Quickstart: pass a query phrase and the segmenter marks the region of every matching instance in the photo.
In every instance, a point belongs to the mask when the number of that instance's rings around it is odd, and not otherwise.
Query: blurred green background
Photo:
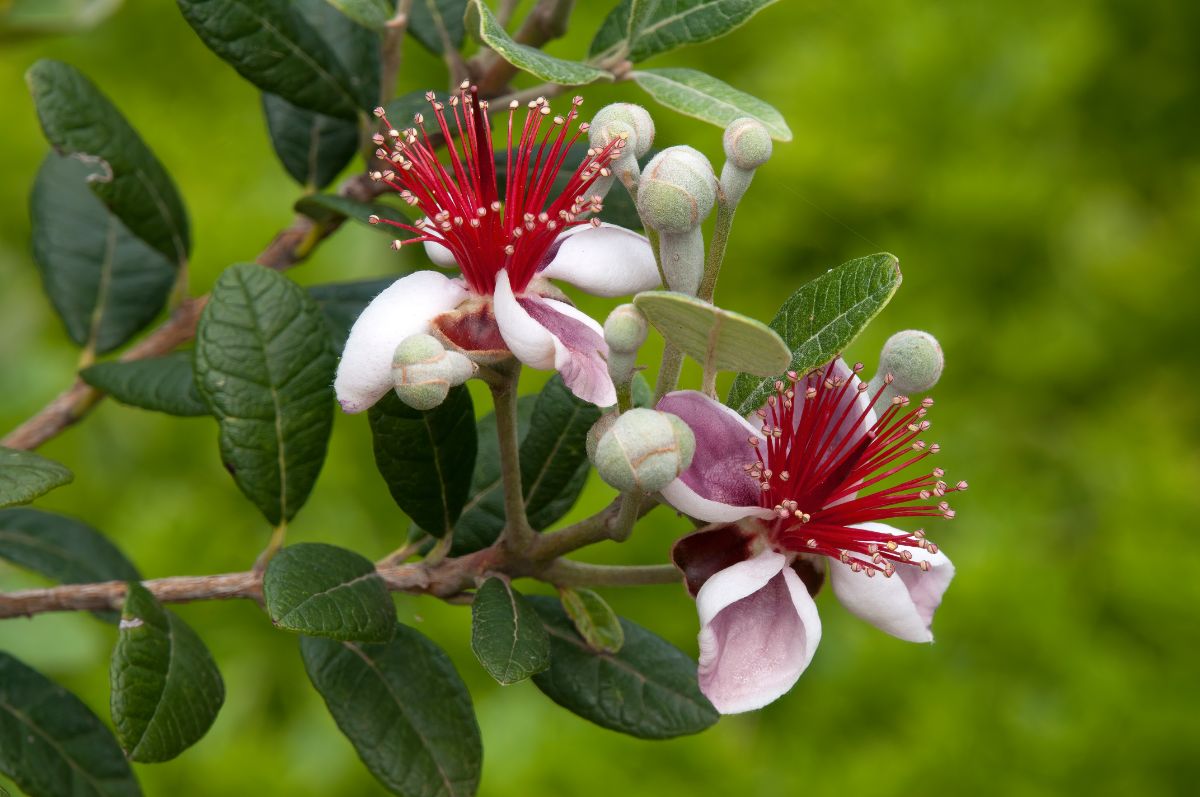
[[[821,594],[824,640],[811,668],[788,696],[759,713],[728,718],[702,735],[655,744],[603,731],[556,707],[528,683],[500,689],[479,669],[468,648],[469,611],[427,599],[398,597],[400,616],[448,648],[475,696],[486,748],[482,795],[907,794],[1184,794],[1195,789],[1200,633],[1195,520],[1200,514],[1200,406],[1191,383],[1198,369],[1200,233],[1200,48],[1200,6],[1180,0],[1005,1],[813,0],[777,4],[725,39],[658,57],[647,65],[700,67],[780,108],[796,134],[758,174],[737,218],[718,303],[766,319],[799,283],[851,257],[888,249],[900,256],[906,278],[898,296],[848,354],[871,365],[886,335],[906,326],[930,330],[942,340],[949,363],[932,416],[949,475],[971,480],[954,521],[935,530],[959,571],[936,621],[933,647],[904,644],[865,626]],[[169,168],[188,204],[194,229],[193,291],[205,292],[227,264],[252,258],[289,219],[298,193],[269,149],[256,91],[202,46],[169,1],[131,0],[91,33],[0,44],[0,431],[16,425],[69,383],[77,354],[41,293],[30,253],[26,199],[45,147],[21,75],[39,57],[61,58],[81,68],[113,98]],[[77,480],[37,504],[82,517],[111,535],[148,577],[245,569],[269,532],[220,466],[213,421],[173,419],[109,403],[42,450],[76,470]],[[295,796],[381,794],[307,682],[293,636],[273,630],[252,602],[212,603],[178,607],[210,645],[227,681],[228,701],[209,736],[173,763],[135,767],[148,795],[274,794]],[[332,541],[377,557],[398,546],[408,529],[374,470],[365,418],[339,417],[324,474],[290,539]],[[115,630],[86,616],[51,615],[0,623],[0,645],[75,691],[107,718],[107,660]],[[399,266],[382,235],[349,226],[292,276],[305,284],[393,273]],[[695,653],[693,603],[676,587],[605,592],[617,609]],[[661,508],[643,522],[633,541],[587,552],[596,561],[659,562],[686,525]],[[720,162],[719,130],[654,107],[661,145],[690,143]],[[578,3],[573,32],[549,51],[578,57],[611,3]],[[399,90],[445,86],[439,63],[410,43]],[[583,91],[592,111],[613,100],[644,101],[635,85]],[[574,517],[606,503],[611,492],[594,479]],[[0,564],[0,588],[36,586],[38,579]]]

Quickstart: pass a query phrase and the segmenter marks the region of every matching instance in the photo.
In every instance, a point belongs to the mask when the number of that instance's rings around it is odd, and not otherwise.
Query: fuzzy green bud
[[[637,489],[647,493],[656,493],[676,479],[691,463],[695,449],[694,434],[684,421],[675,415],[648,409],[636,408],[623,413],[601,437],[596,447],[594,461],[601,478],[611,486],[623,492]]]
[[[649,113],[642,107],[631,103],[614,103],[601,108],[593,118],[589,127],[589,139],[592,147],[604,147],[617,135],[624,133],[628,136],[626,146],[636,159],[646,155],[652,146],[655,134],[654,122]]]
[[[765,126],[757,120],[749,117],[742,117],[731,122],[724,132],[723,142],[726,158],[721,175],[721,185],[727,202],[735,206],[747,190],[756,169],[771,157],[773,145],[770,135]]]
[[[647,339],[648,325],[644,315],[632,304],[624,304],[614,309],[605,321],[604,328],[604,337],[609,349],[608,362],[608,370],[615,384],[619,386],[628,385],[632,377],[636,362],[637,352]]]
[[[699,151],[687,146],[674,146],[664,150],[654,157],[647,166],[638,185],[637,202],[638,211],[645,224],[659,233],[661,261],[668,286],[671,290],[695,296],[699,288],[704,269],[704,241],[700,225],[712,211],[717,197],[718,183],[709,161]]]
[[[938,340],[927,332],[916,330],[905,330],[892,335],[885,343],[881,351],[878,370],[872,382],[873,391],[886,384],[888,396],[917,394],[928,391],[936,385],[944,368],[944,356]]]
[[[447,350],[441,342],[428,334],[417,334],[404,339],[396,348],[393,359],[392,371],[396,393],[403,402],[414,409],[425,411],[438,407],[446,398],[451,387],[463,384],[475,373],[478,366],[460,352]]]

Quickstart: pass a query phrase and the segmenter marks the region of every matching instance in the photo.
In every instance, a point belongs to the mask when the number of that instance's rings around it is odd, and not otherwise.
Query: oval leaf
[[[465,28],[464,21],[468,0],[413,0],[408,21],[408,30],[422,45],[435,54],[441,55],[448,51],[452,52],[461,49],[464,39]]]
[[[720,37],[740,26],[760,10],[777,0],[623,0],[606,18],[589,48],[589,56],[602,57],[614,54],[619,47],[625,50],[625,57],[635,62],[688,45],[699,43]]]
[[[291,519],[307,499],[323,463],[332,422],[335,358],[321,311],[303,289],[278,273],[258,265],[237,264],[226,270],[217,281],[198,326],[194,365],[198,388],[202,398],[219,421],[221,457],[240,488],[273,525]]]
[[[575,629],[592,650],[602,653],[617,653],[624,644],[624,634],[620,619],[598,593],[588,589],[577,589],[563,588],[559,590],[561,604],[574,625]]]
[[[40,167],[30,197],[32,251],[46,292],[72,338],[78,344],[101,354],[116,348],[147,326],[165,306],[179,272],[176,263],[132,233],[101,201],[88,186],[88,181],[104,172],[104,165],[50,153]],[[64,219],[70,219],[70,235],[63,235]]]
[[[128,581],[141,579],[137,569],[106,537],[90,526],[78,520],[40,510],[20,508],[0,511],[0,557],[60,583],[86,583],[119,580]]]
[[[89,384],[107,393],[121,403],[178,416],[202,416],[210,414],[208,408],[201,399],[197,390],[193,372],[192,353],[188,351],[178,351],[165,356],[139,360],[106,362],[91,366],[80,372],[80,377]]]
[[[395,628],[395,608],[386,586],[371,562],[357,553],[331,545],[316,543],[304,543],[285,547],[271,559],[264,577],[263,590],[267,610],[274,624],[287,630],[339,640],[382,642],[390,639]]]
[[[476,437],[473,403],[464,385],[452,389],[441,405],[427,412],[409,408],[391,391],[369,410],[369,420],[373,435],[376,465],[396,503],[423,529],[434,536],[442,537],[453,528],[466,502],[476,458]]]
[[[147,589],[135,581],[129,583],[110,669],[112,718],[122,747],[134,762],[159,762],[172,759],[203,737],[215,720],[225,696],[222,678],[208,650],[196,633],[173,613],[164,609]]]
[[[189,225],[182,201],[166,170],[113,104],[79,71],[64,63],[41,59],[28,70],[26,77],[45,136],[58,152],[96,162],[99,174],[89,179],[91,189],[134,235],[176,264],[185,263],[190,249]]]
[[[299,184],[312,190],[324,188],[347,166],[357,153],[359,139],[358,126],[355,122],[307,110],[294,105],[274,94],[262,93],[262,103],[272,147],[288,174]]]
[[[373,105],[377,97],[367,93],[313,26],[287,0],[176,0],[184,17],[208,47],[259,89],[278,95],[294,105],[316,112],[351,120]]]
[[[740,117],[754,117],[766,127],[772,138],[781,141],[790,141],[793,135],[782,115],[770,104],[697,70],[682,68],[636,70],[631,76],[635,82],[661,104],[680,113],[723,127]]]
[[[390,0],[329,0],[329,3],[348,17],[364,27],[374,30],[383,30],[385,24],[394,12],[394,3]]]
[[[546,669],[550,663],[549,639],[538,615],[529,602],[504,579],[492,576],[477,590],[472,606],[472,648],[481,665],[499,684],[506,685],[518,682]]]
[[[470,797],[478,786],[482,762],[481,738],[468,691],[445,653],[417,631],[398,624],[393,641],[380,645],[363,645],[306,637],[301,640],[301,650],[308,675],[343,733],[347,736],[371,773],[392,793],[406,797]]]
[[[791,357],[790,351],[778,334],[759,321],[737,313],[718,308],[700,299],[678,293],[658,291],[640,293],[633,301],[650,322],[665,338],[711,371],[742,371],[763,376],[774,375],[786,369]]]
[[[785,301],[769,326],[780,334],[792,353],[789,369],[803,375],[829,361],[843,351],[888,302],[899,287],[902,278],[898,259],[891,254],[881,253],[843,263],[803,286]],[[726,404],[744,416],[762,407],[773,392],[775,380],[783,378],[783,370],[765,380],[749,374],[739,374],[732,385]]]
[[[472,0],[471,12],[479,15],[479,38],[507,62],[544,80],[564,85],[582,85],[601,80],[612,80],[612,75],[607,71],[582,63],[550,56],[538,49],[515,42],[499,23],[490,10],[481,0]]]
[[[573,395],[563,382],[561,376],[555,375],[539,394],[532,413],[529,433],[522,442],[520,452],[523,490],[530,523],[537,529],[543,529],[559,519],[573,506],[583,488],[589,468],[586,451],[586,433],[601,415],[598,407]]]
[[[663,739],[700,732],[716,722],[720,716],[699,690],[695,663],[681,651],[637,624],[621,618],[625,642],[618,654],[596,653],[578,633],[557,599],[533,595],[530,600],[542,618],[551,641],[551,668],[533,677],[535,685],[555,702],[576,714],[603,727],[642,738]]]
[[[38,497],[60,486],[70,483],[74,478],[72,472],[63,465],[28,451],[0,448],[0,507],[4,507],[28,503]]]
[[[138,797],[142,792],[117,741],[96,715],[74,695],[7,653],[0,652],[0,770],[32,797]]]

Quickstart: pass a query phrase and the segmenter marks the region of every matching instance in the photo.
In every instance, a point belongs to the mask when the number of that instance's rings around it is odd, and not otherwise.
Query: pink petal
[[[659,401],[655,408],[677,415],[689,425],[695,434],[696,448],[691,466],[676,480],[661,491],[664,498],[677,509],[693,517],[710,522],[730,522],[746,517],[772,517],[774,513],[759,506],[760,486],[745,470],[745,465],[757,461],[749,439],[763,440],[761,433],[733,410],[697,391],[678,391],[667,394]]]
[[[541,276],[565,280],[594,295],[609,297],[625,296],[659,287],[661,280],[649,242],[645,237],[615,225],[603,224],[597,228],[588,225],[571,229],[561,235],[548,253],[548,261],[541,271]]]
[[[911,642],[933,642],[931,627],[934,614],[955,573],[954,566],[944,554],[939,551],[934,554],[914,552],[914,562],[927,560],[931,570],[925,571],[916,566],[897,565],[895,575],[889,578],[880,573],[868,578],[864,572],[853,573],[848,564],[832,560],[830,566],[832,587],[840,602],[853,614],[895,637]],[[871,522],[854,526],[872,531],[900,535],[900,531],[885,524]]]
[[[701,690],[721,713],[730,714],[758,709],[786,693],[796,682],[811,661],[820,640],[821,627],[815,604],[784,556],[766,550],[754,558],[731,566],[709,578],[696,597],[700,620],[698,677]]]
[[[397,345],[411,335],[428,331],[432,317],[455,307],[468,297],[468,293],[460,283],[433,271],[417,271],[398,280],[383,291],[368,304],[351,329],[338,368],[334,384],[336,395],[343,410],[348,413],[361,412],[373,405],[393,387],[392,360]]]
[[[533,295],[514,296],[506,271],[501,270],[497,276],[494,303],[496,321],[509,350],[521,361],[536,368],[557,370],[570,390],[583,400],[602,406],[610,406],[616,403],[616,393],[606,364],[607,348],[600,325],[580,311],[566,303]]]

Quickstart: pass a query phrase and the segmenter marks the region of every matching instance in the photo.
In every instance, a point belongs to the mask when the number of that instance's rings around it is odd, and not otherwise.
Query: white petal
[[[771,510],[756,506],[728,504],[702,497],[681,479],[676,479],[660,491],[660,495],[674,508],[691,517],[708,522],[731,522],[748,517],[770,518],[775,516]]]
[[[914,552],[914,562],[927,560],[931,570],[925,571],[916,566],[897,565],[895,575],[889,578],[880,573],[870,578],[863,572],[853,573],[849,565],[835,560],[830,562],[831,584],[840,602],[853,614],[895,637],[911,642],[933,642],[931,625],[934,613],[954,574],[954,566],[940,550],[934,554]],[[904,533],[886,524],[871,522],[854,526],[872,531],[900,535]]]
[[[497,324],[508,348],[520,361],[535,368],[546,370],[553,368],[556,349],[553,336],[547,329],[533,319],[517,302],[505,269],[497,274],[493,300],[493,307]]]
[[[602,224],[599,228],[588,225],[574,228],[562,234],[556,242],[552,258],[540,273],[542,276],[564,280],[594,295],[606,297],[624,296],[659,287],[661,280],[651,247],[645,237],[616,225]]]
[[[821,626],[814,601],[784,556],[767,550],[756,557],[733,565],[708,578],[696,597],[701,624],[698,677],[701,689],[719,711],[728,714],[758,709],[787,693],[810,663],[821,636]]]
[[[458,268],[457,261],[451,250],[439,243],[431,241],[425,241],[424,248],[427,256],[434,265],[443,268]],[[436,230],[431,219],[424,218],[416,225],[420,227],[428,227]]]
[[[373,405],[393,387],[392,360],[397,344],[411,335],[428,331],[431,318],[457,306],[469,294],[460,284],[436,272],[419,271],[399,279],[369,303],[351,329],[337,372],[334,385],[338,401],[346,413],[361,412]]]

